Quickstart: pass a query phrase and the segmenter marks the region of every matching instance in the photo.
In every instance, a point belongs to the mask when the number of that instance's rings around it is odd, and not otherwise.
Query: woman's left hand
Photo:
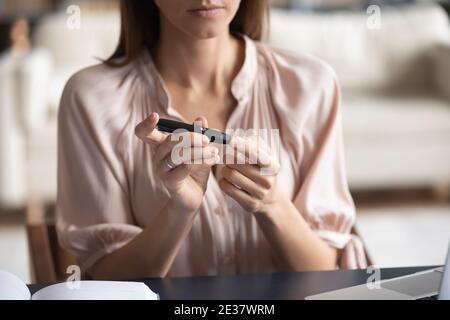
[[[231,142],[231,146],[234,152],[233,163],[228,163],[225,160],[225,167],[221,170],[222,178],[219,182],[221,189],[228,195],[234,199],[246,210],[252,213],[266,213],[275,205],[279,198],[277,187],[277,178],[280,167],[278,160],[264,140],[257,138],[245,138],[234,137]]]

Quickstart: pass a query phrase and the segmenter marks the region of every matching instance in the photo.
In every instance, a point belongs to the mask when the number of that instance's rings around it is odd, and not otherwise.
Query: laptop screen
[[[443,277],[442,278],[439,296],[439,300],[450,300],[450,243],[445,264]]]

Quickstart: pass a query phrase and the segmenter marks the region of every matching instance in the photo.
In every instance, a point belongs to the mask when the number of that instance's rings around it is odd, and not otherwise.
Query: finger
[[[177,167],[184,164],[187,165],[201,165],[212,166],[220,162],[219,152],[217,148],[213,146],[208,146],[201,148],[194,148],[180,149],[183,150],[180,155],[174,148],[172,153],[165,158],[160,160],[157,166],[158,172],[165,173],[174,170],[173,166]]]
[[[263,169],[258,166],[254,165],[251,165],[232,164],[230,165],[226,165],[226,166],[239,172],[245,176],[249,179],[253,181],[258,185],[266,189],[270,189],[272,186],[272,182],[274,178],[274,175],[263,174],[261,170]]]
[[[204,163],[200,165],[186,164],[182,164],[178,166],[172,170],[165,172],[164,178],[169,185],[173,185],[178,182],[181,181],[186,178],[193,172],[199,169],[202,169],[206,167],[210,167],[216,163],[220,161],[220,156],[215,156],[217,157],[211,158],[213,159],[211,163],[211,164]]]
[[[240,160],[239,156],[244,156],[246,160],[246,163],[253,164],[263,167],[271,167],[272,161],[270,155],[265,149],[264,144],[255,139],[246,139],[236,136],[231,140],[231,145],[234,151],[238,153],[234,154],[238,161],[237,163],[241,163],[242,165],[242,160]]]
[[[163,133],[156,129],[157,124],[159,121],[159,116],[157,113],[153,112],[149,117],[137,125],[135,129],[135,135],[143,141],[147,143],[152,143],[159,144],[164,142],[167,136],[167,135]]]
[[[204,159],[203,158],[202,163],[198,164],[192,163],[185,164],[191,167],[191,172],[198,170],[212,169],[210,168],[220,162],[220,156],[217,155],[210,158]]]
[[[185,154],[187,155],[183,157],[184,159],[184,163],[198,164],[202,164],[204,160],[214,158],[219,155],[219,149],[213,146],[206,146],[208,147],[198,148],[199,147],[194,148],[184,149]]]
[[[176,148],[172,149],[170,156],[173,163],[178,164],[184,163],[187,164],[202,164],[206,159],[215,158],[215,156],[219,155],[219,151],[218,148],[212,145],[209,145],[205,147]]]
[[[220,188],[228,195],[235,200],[246,210],[252,212],[254,212],[258,210],[258,201],[250,196],[249,194],[242,190],[241,190],[223,178],[219,183]]]
[[[224,167],[222,171],[222,177],[232,184],[245,191],[252,196],[260,200],[265,198],[269,190],[264,188],[253,181],[238,171],[234,169],[228,167]]]
[[[217,156],[208,159],[204,159],[202,166],[206,166],[211,168],[212,167],[220,163],[221,159],[220,155],[215,155]]]
[[[208,121],[206,117],[204,116],[200,116],[195,119],[194,123],[197,124],[203,128],[208,128]]]
[[[174,148],[195,147],[203,147],[209,145],[210,142],[208,138],[198,133],[184,132],[185,133],[173,134],[165,139],[164,143],[160,144],[157,149],[155,155],[155,159],[158,161],[167,157],[171,153]]]
[[[173,185],[180,181],[184,180],[190,174],[191,170],[190,166],[186,164],[183,164],[169,171],[165,174],[165,180],[168,185]]]
[[[208,128],[208,121],[206,117],[204,116],[198,116],[194,121],[194,126],[201,128]]]

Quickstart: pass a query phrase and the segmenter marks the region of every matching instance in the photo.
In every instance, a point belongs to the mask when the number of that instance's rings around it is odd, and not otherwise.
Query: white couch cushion
[[[39,199],[43,201],[54,201],[56,196],[57,186],[57,123],[48,121],[49,122],[33,132],[29,137],[27,143],[27,179],[28,197],[35,199]]]
[[[349,183],[353,189],[367,189],[376,188],[422,186],[433,185],[450,182],[450,103],[444,100],[439,100],[433,93],[410,92],[409,94],[385,95],[344,94],[342,112],[347,165]]]
[[[62,13],[51,15],[42,20],[38,26],[34,36],[34,41],[36,45],[44,47],[51,51],[55,60],[55,68],[69,68],[70,66],[83,67],[91,64],[98,63],[98,58],[107,58],[113,51],[118,42],[120,26],[120,14],[113,10],[107,13],[83,12],[81,16],[81,20],[80,29],[70,29],[67,25],[67,20],[69,16]]]
[[[17,89],[18,79],[17,80],[18,70],[21,63],[21,59],[13,57],[8,52],[0,56],[0,208],[16,207],[20,205],[24,202],[27,193],[26,178],[26,173],[24,169],[26,165],[26,155],[24,134],[25,128],[21,125],[23,121],[17,109],[20,95]]]
[[[434,93],[417,91],[392,94],[359,94],[343,93],[343,121],[347,142],[352,141],[390,143],[397,143],[401,141],[406,144],[416,144],[422,141],[444,141],[450,145],[450,103],[443,99],[439,99]]]
[[[425,51],[439,43],[449,41],[450,35],[448,18],[444,10],[437,5],[415,5],[407,6],[403,5],[399,7],[381,6],[381,28],[377,30],[372,30],[367,27],[369,15],[362,11],[336,11],[320,13],[312,13],[297,11],[273,10],[271,14],[271,28],[269,36],[269,40],[273,45],[297,51],[301,51],[313,54],[328,62],[336,71],[344,89],[382,89],[396,87],[422,86],[430,82],[431,76],[428,71],[430,67],[422,57]]]
[[[65,84],[71,75],[83,68],[100,62],[100,59],[106,59],[112,54],[118,42],[120,27],[120,13],[114,10],[100,13],[92,12],[82,12],[80,28],[71,30],[67,26],[68,15],[61,13],[53,14],[42,20],[38,26],[34,36],[34,41],[37,46],[46,48],[51,52],[54,62],[54,73],[50,83],[49,102],[50,109],[55,113],[58,107],[60,98]]]

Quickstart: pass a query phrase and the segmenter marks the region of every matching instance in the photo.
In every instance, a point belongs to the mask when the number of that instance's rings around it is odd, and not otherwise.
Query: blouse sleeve
[[[267,54],[270,65],[270,83],[275,104],[279,115],[283,121],[282,135],[285,143],[293,153],[291,160],[296,178],[296,186],[293,196],[293,203],[314,232],[329,245],[340,251],[338,267],[346,269],[364,268],[367,264],[364,248],[359,238],[350,232],[355,222],[355,207],[349,191],[346,175],[343,145],[343,135],[340,114],[340,90],[336,74],[328,65],[316,58],[306,54],[271,47]]]
[[[359,238],[350,233],[355,221],[355,207],[349,191],[346,176],[343,146],[343,138],[340,114],[340,100],[339,87],[334,73],[331,69],[325,68],[326,73],[318,78],[323,83],[315,83],[315,87],[321,87],[314,104],[311,104],[302,126],[301,132],[299,132],[301,148],[300,163],[300,186],[294,199],[294,203],[303,216],[318,236],[331,246],[340,250],[340,256],[339,267],[347,269],[364,268],[367,264],[363,246]]]
[[[99,111],[99,106],[96,102],[96,95],[87,95],[84,86],[90,82],[78,75],[68,81],[61,100],[58,118],[58,185],[57,208],[57,228],[58,238],[61,245],[76,256],[82,269],[86,271],[102,257],[123,246],[141,232],[141,229],[133,225],[133,220],[126,189],[124,185],[123,172],[111,140],[116,138],[112,132],[108,132],[108,128],[105,113]]]

